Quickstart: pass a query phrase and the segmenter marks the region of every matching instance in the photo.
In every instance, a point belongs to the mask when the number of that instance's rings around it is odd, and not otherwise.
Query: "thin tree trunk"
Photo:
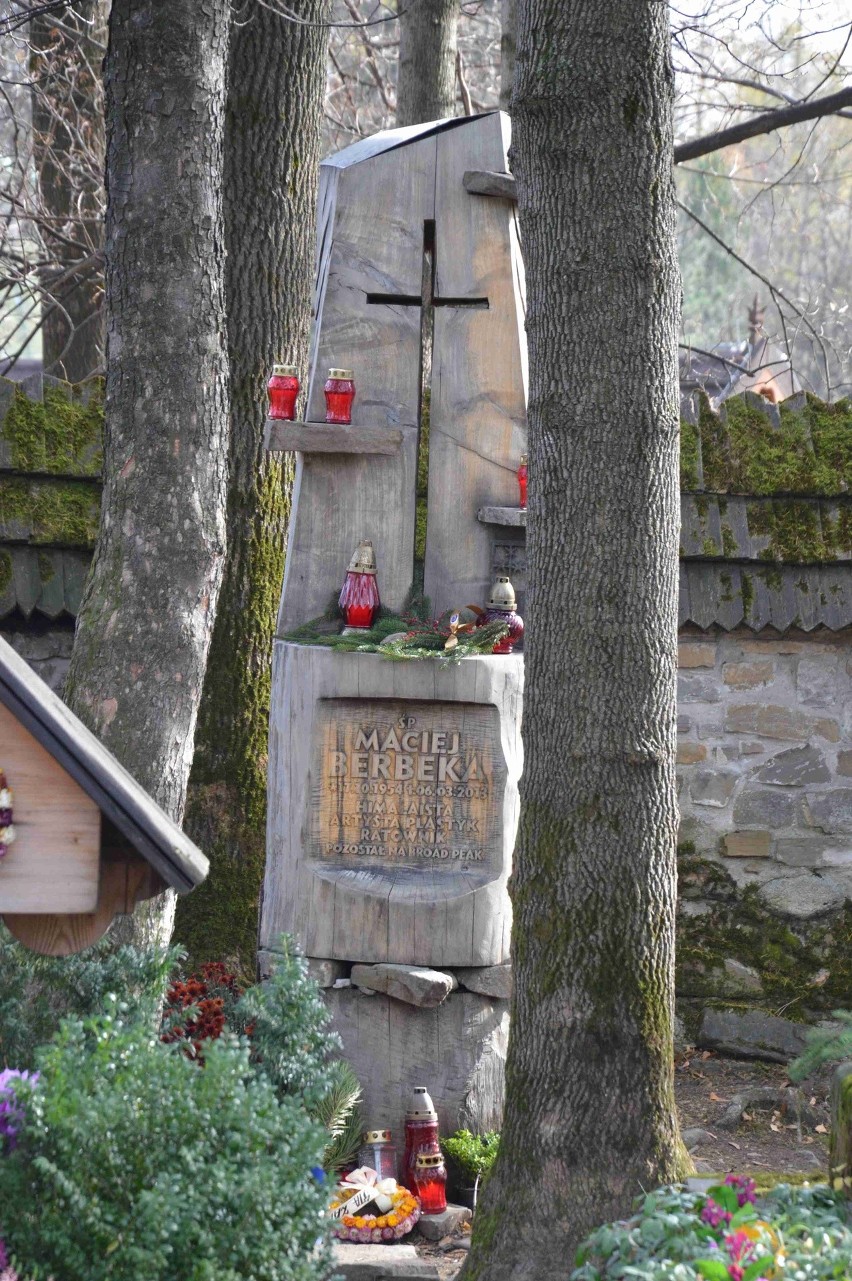
[[[221,195],[228,0],[113,0],[105,78],[108,122],[106,256],[107,357],[105,479],[100,531],[94,561],[78,621],[68,687],[69,702],[175,821],[182,819],[198,709],[224,557],[227,436],[227,354],[225,349],[224,252]],[[174,904],[167,895],[136,914],[132,938],[169,937]]]
[[[105,139],[101,66],[107,27],[107,0],[81,0],[49,14],[37,13],[32,20],[30,36],[31,47],[33,148],[39,195],[38,229],[50,260],[40,275],[46,296],[43,307],[43,363],[45,371],[77,383],[103,367],[103,274],[100,258],[103,242],[102,200]]]
[[[465,1279],[565,1281],[578,1240],[595,1224],[627,1214],[637,1194],[682,1173],[688,1161],[679,1139],[673,1096],[673,973],[677,814],[674,770],[678,527],[678,276],[672,170],[671,74],[666,5],[648,0],[519,0],[518,77],[513,101],[514,159],[527,273],[530,374],[529,622],[523,730],[525,757],[520,828],[512,883],[515,992],[508,1062],[506,1111],[498,1163],[481,1197]]]
[[[262,442],[268,406],[266,384],[275,361],[297,364],[306,383],[311,294],[314,273],[316,200],[328,28],[290,22],[256,4],[233,25],[226,130],[224,194],[227,250],[226,282],[231,382],[231,458],[228,505],[228,558],[204,690],[186,826],[212,859],[209,882],[179,904],[176,932],[194,961],[237,956],[246,970],[255,964],[258,898],[265,864],[266,772],[271,644],[281,586],[293,472],[293,457],[268,456]],[[329,20],[331,0],[298,0],[293,11],[313,25]]]
[[[501,47],[500,92],[499,104],[502,111],[510,111],[514,80],[517,45],[517,0],[502,0],[501,21]]]
[[[416,124],[453,116],[455,108],[458,0],[408,0],[401,7],[399,22],[399,56],[396,121],[399,126]]]

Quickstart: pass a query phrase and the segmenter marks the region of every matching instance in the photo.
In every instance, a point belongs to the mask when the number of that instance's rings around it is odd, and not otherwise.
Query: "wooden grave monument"
[[[412,1082],[428,1085],[444,1127],[496,1128],[500,1121],[508,1021],[510,916],[507,882],[517,823],[523,660],[520,654],[468,657],[454,665],[431,660],[392,662],[376,654],[339,652],[283,639],[290,631],[322,614],[340,589],[353,549],[366,537],[375,547],[382,604],[401,610],[414,576],[417,473],[425,404],[430,406],[424,584],[433,614],[486,602],[496,571],[508,571],[523,603],[523,534],[516,474],[527,441],[522,271],[513,201],[468,191],[471,174],[506,175],[509,120],[501,113],[383,132],[346,149],[321,165],[315,320],[305,422],[269,421],[268,447],[297,451],[296,487],[273,661],[267,861],[260,930],[261,969],[270,966],[281,931],[292,932],[324,985],[345,1050],[364,1086],[368,1124],[398,1126]],[[323,384],[329,367],[352,367],[357,389],[351,427],[324,424]],[[431,373],[421,360],[426,330],[431,334]]]
[[[102,936],[116,915],[132,912],[137,902],[170,888],[186,893],[207,877],[208,860],[5,640],[0,637],[0,766],[6,785],[0,801],[0,915],[13,936],[33,950],[50,955],[66,955],[83,950]]]

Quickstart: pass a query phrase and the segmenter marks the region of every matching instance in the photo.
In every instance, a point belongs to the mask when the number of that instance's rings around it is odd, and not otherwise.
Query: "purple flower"
[[[40,1075],[36,1072],[21,1071],[14,1069],[5,1069],[0,1074],[0,1149],[11,1152],[16,1146],[19,1133],[25,1119],[24,1103],[17,1097],[16,1089],[19,1083],[25,1083],[28,1088],[32,1088],[38,1081]]]
[[[756,1185],[755,1180],[747,1176],[735,1175],[728,1175],[725,1179],[725,1184],[737,1190],[738,1204],[741,1207],[747,1203],[755,1204],[756,1200]]]
[[[732,1215],[710,1197],[709,1196],[701,1212],[701,1219],[715,1229],[721,1225],[730,1223]]]

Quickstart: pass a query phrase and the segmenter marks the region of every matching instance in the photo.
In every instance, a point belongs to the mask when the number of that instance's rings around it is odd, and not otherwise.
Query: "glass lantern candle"
[[[358,1155],[359,1165],[375,1169],[380,1180],[386,1178],[397,1179],[397,1150],[392,1141],[391,1131],[386,1129],[366,1131],[362,1137],[362,1144]]]
[[[516,611],[516,599],[514,589],[507,575],[498,575],[492,589],[485,613],[478,619],[477,626],[483,626],[487,623],[495,621],[504,622],[508,628],[508,635],[496,642],[492,652],[496,654],[509,654],[513,652],[514,645],[522,639],[524,631],[524,621]]]
[[[421,1152],[416,1156],[413,1184],[413,1190],[420,1199],[422,1212],[425,1216],[442,1213],[447,1207],[446,1189],[447,1171],[442,1154]]]
[[[272,375],[267,385],[269,401],[269,418],[291,421],[295,420],[295,408],[300,386],[297,370],[295,366],[285,365],[274,365]]]
[[[328,378],[324,385],[324,391],[326,406],[326,423],[347,425],[351,424],[352,407],[355,396],[355,387],[352,370],[332,368],[328,372]]]
[[[346,620],[346,630],[370,630],[380,607],[375,555],[371,540],[362,540],[353,555],[338,602]]]
[[[519,489],[519,505],[524,511],[527,507],[528,462],[528,454],[522,454],[517,472],[517,478]]]
[[[424,1154],[441,1156],[438,1138],[438,1117],[426,1087],[418,1086],[413,1088],[405,1118],[405,1148],[400,1179],[402,1185],[413,1188],[416,1177],[416,1163],[419,1156]]]

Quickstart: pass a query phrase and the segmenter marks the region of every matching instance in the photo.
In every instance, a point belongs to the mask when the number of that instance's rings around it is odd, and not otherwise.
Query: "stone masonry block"
[[[775,677],[774,663],[770,658],[752,662],[732,662],[723,664],[723,680],[727,686],[737,688],[751,688],[770,683]]]
[[[798,701],[824,708],[833,706],[836,697],[837,685],[836,658],[832,653],[825,656],[801,658],[798,664],[796,686]]]
[[[832,777],[824,756],[817,747],[808,746],[787,749],[773,756],[759,771],[757,776],[761,782],[786,787],[827,782]]]
[[[487,996],[509,1000],[512,995],[512,968],[510,963],[495,965],[496,966],[460,969],[455,973],[460,986],[467,990]]]
[[[697,769],[690,781],[690,795],[694,804],[719,808],[726,806],[730,800],[740,775],[738,771],[725,768],[708,768]]]
[[[802,920],[810,919],[841,909],[847,897],[846,887],[834,878],[816,875],[812,872],[803,872],[798,875],[770,880],[760,886],[758,892],[768,906],[783,915]]]
[[[689,673],[678,675],[678,703],[715,703],[721,701],[721,692],[720,685],[715,676]]]
[[[824,864],[824,855],[831,847],[831,842],[827,838],[814,836],[803,832],[794,836],[780,837],[776,840],[774,858],[788,866],[808,868],[815,868]]]
[[[716,660],[716,648],[713,644],[701,642],[680,642],[678,649],[678,667],[683,668],[714,668]]]
[[[682,765],[690,765],[702,762],[707,758],[707,748],[702,744],[687,742],[678,742],[677,749],[677,764]]]
[[[852,750],[841,751],[838,755],[837,768],[837,774],[846,777],[852,777]]]
[[[738,827],[747,827],[751,826],[773,830],[790,826],[795,822],[796,806],[795,799],[785,791],[768,790],[747,790],[740,794],[735,803],[733,813],[734,821]]]
[[[800,710],[778,705],[768,705],[761,703],[731,705],[727,710],[725,718],[725,728],[728,732],[757,734],[769,738],[784,740],[806,740],[816,735],[830,742],[838,742],[840,738],[839,724],[835,719],[812,716]]]
[[[423,1008],[435,1007],[442,1003],[458,983],[452,974],[428,968],[386,963],[368,965],[358,964],[353,966],[350,976],[353,985],[373,992],[379,992],[411,1005]]]
[[[768,831],[736,831],[726,834],[723,840],[723,853],[730,858],[768,858],[770,854],[771,836]]]
[[[807,795],[805,813],[807,822],[827,833],[852,833],[852,789],[842,788],[827,792]]]

